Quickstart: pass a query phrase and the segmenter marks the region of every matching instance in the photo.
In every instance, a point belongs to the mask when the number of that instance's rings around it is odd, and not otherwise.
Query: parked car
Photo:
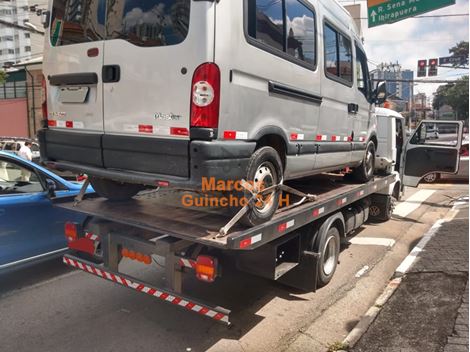
[[[62,253],[67,245],[63,234],[65,221],[76,221],[80,222],[84,220],[84,216],[76,212],[69,211],[53,206],[50,197],[53,192],[57,198],[77,195],[82,184],[69,182],[64,180],[37,164],[24,160],[14,154],[0,151],[0,271],[47,258]],[[93,192],[93,188],[89,187],[88,192]]]
[[[21,148],[22,147],[23,147],[26,141],[30,141],[32,143],[31,150],[34,162],[39,162],[40,158],[40,149],[38,143],[30,139],[22,138],[5,138],[7,139],[3,139],[0,145],[0,150],[13,152],[13,153],[17,154]]]
[[[462,145],[460,152],[459,170],[456,175],[451,174],[447,174],[431,173],[423,177],[422,181],[426,183],[434,183],[440,180],[446,179],[459,180],[469,180],[469,140],[463,140]]]
[[[247,180],[255,184],[255,190],[278,184],[282,181],[351,167],[360,183],[373,177],[375,152],[378,144],[373,104],[385,100],[385,84],[380,84],[374,91],[369,75],[368,62],[359,33],[351,16],[336,0],[278,0],[211,1],[163,0],[117,2],[106,8],[94,0],[72,17],[67,14],[67,0],[52,0],[43,65],[47,93],[42,110],[48,112],[48,127],[39,133],[43,162],[89,175],[93,186],[99,194],[111,200],[127,200],[146,186],[168,186],[199,189],[203,178],[222,180]],[[273,189],[245,215],[245,224],[256,225],[271,218],[278,206],[279,190]]]

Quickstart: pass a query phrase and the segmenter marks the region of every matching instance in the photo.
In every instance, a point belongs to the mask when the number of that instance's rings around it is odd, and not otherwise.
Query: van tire
[[[277,152],[274,148],[266,146],[267,147],[262,147],[254,152],[249,161],[246,173],[246,180],[251,184],[262,181],[256,178],[256,174],[262,174],[263,180],[266,180],[266,187],[278,184],[282,180],[283,171],[281,159]],[[245,225],[250,227],[258,225],[270,220],[278,208],[281,191],[275,191],[272,195],[267,208],[263,209],[259,209],[256,205],[252,205],[241,221]],[[251,198],[251,192],[245,191],[243,195],[247,201]]]
[[[376,149],[375,145],[373,141],[369,141],[367,145],[366,152],[363,160],[360,166],[359,166],[353,170],[353,175],[354,179],[362,183],[365,183],[369,181],[373,178],[375,170],[375,157]]]
[[[144,189],[144,187],[137,184],[123,183],[111,180],[93,177],[90,177],[90,182],[94,189],[100,196],[105,198],[111,201],[123,201],[128,200],[135,196],[138,192]]]

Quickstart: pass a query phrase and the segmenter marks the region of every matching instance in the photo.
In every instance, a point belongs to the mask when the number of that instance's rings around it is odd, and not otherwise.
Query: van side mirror
[[[387,92],[386,83],[384,82],[379,82],[375,91],[374,90],[373,99],[376,105],[380,105],[384,103],[386,101],[387,97]]]

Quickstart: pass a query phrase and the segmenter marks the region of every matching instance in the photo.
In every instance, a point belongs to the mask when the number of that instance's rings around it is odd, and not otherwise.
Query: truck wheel
[[[432,173],[427,175],[421,179],[426,183],[434,183],[439,179],[439,175],[436,173]]]
[[[377,195],[372,197],[372,202],[369,208],[369,221],[378,223],[381,222],[385,222],[391,219],[395,206],[397,201],[395,197],[391,196],[381,195]]]
[[[340,234],[338,230],[334,225],[328,229],[328,231],[319,239],[317,251],[320,255],[318,263],[318,277],[317,279],[318,287],[322,287],[327,285],[331,280],[335,272],[337,265],[339,256],[340,248]]]
[[[375,154],[376,150],[375,145],[372,141],[369,141],[364,158],[360,166],[354,169],[353,174],[354,178],[358,181],[363,183],[367,182],[373,178],[375,170]]]
[[[250,159],[247,169],[247,176],[246,180],[258,191],[276,185],[281,181],[283,172],[281,159],[275,149],[271,147],[262,147],[254,152]],[[255,226],[270,220],[278,208],[279,204],[279,199],[281,191],[272,191],[272,192],[259,198],[242,219],[242,223],[248,226]],[[251,193],[247,191],[243,195],[248,201],[251,197]]]
[[[90,181],[95,191],[101,196],[111,201],[122,201],[131,199],[134,196],[140,191],[144,189],[144,187],[136,184],[122,183],[115,181],[106,179],[91,177]]]

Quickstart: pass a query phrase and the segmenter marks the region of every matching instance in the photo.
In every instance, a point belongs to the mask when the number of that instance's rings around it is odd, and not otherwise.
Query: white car
[[[469,180],[469,142],[470,141],[466,140],[462,142],[462,146],[460,152],[459,172],[456,175],[448,174],[431,173],[423,177],[422,181],[426,183],[434,183],[440,180],[446,179],[459,180]]]
[[[0,144],[0,150],[11,152],[18,154],[18,152],[24,145],[26,141],[29,141],[26,139],[6,139],[8,140],[3,140]],[[32,145],[31,148],[33,159],[34,162],[38,162],[40,158],[40,151],[38,143],[31,141]]]

